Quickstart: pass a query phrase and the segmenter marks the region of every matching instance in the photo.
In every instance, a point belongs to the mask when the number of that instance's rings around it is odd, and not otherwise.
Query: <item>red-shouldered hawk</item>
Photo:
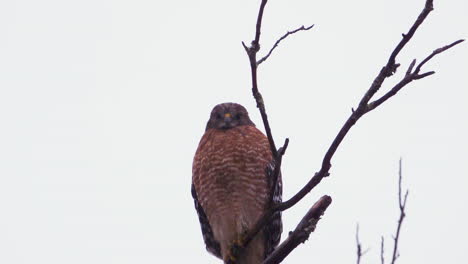
[[[270,204],[268,200],[273,189],[272,180],[274,164],[268,140],[266,136],[255,127],[244,107],[235,103],[223,103],[214,107],[204,133],[194,157],[192,173],[192,194],[198,215],[205,244],[208,251],[225,261],[232,258],[230,251],[233,244],[241,240],[243,235],[254,226]],[[277,213],[267,225],[253,239],[234,263],[241,264],[260,264],[276,246],[279,242],[282,230],[281,213]],[[279,174],[273,197],[274,202],[281,202],[282,189],[281,176]]]

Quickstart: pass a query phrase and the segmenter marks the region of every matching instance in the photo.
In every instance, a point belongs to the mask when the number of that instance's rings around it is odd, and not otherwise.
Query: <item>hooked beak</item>
[[[225,113],[224,116],[224,122],[227,124],[231,123],[232,119],[232,117],[231,113]]]

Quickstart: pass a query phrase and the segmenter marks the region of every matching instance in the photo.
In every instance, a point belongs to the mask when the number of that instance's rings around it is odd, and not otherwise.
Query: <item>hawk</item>
[[[242,241],[243,235],[251,229],[270,205],[271,192],[273,191],[273,202],[277,203],[281,202],[282,188],[281,174],[273,188],[273,182],[274,161],[267,137],[260,131],[250,119],[247,111],[242,105],[234,103],[225,103],[214,106],[194,158],[192,172],[192,194],[207,251],[226,262],[230,260],[238,264],[260,264],[279,243],[282,231],[281,212],[276,213],[271,220],[253,239],[241,253],[235,261],[231,255],[231,247]]]

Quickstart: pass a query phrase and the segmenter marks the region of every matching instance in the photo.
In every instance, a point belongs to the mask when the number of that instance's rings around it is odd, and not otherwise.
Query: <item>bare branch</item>
[[[435,73],[434,71],[430,71],[425,73],[419,74],[421,67],[436,55],[441,53],[453,47],[458,44],[462,43],[465,40],[461,39],[450,44],[435,50],[420,63],[417,66],[413,73],[412,70],[417,60],[413,60],[408,69],[405,75],[402,80],[398,83],[380,98],[368,104],[367,111],[368,112],[373,110],[379,106],[390,98],[396,94],[405,86],[409,83],[415,80],[418,80],[431,75]]]
[[[267,0],[262,0],[260,6],[257,18],[256,29],[255,37],[252,43],[252,47],[254,48],[255,53],[259,51],[260,47],[259,43],[260,41],[261,27],[263,16],[265,5],[266,7]]]
[[[289,31],[276,41],[275,43],[268,53],[262,58],[257,62],[257,66],[261,64],[263,62],[267,60],[274,50],[279,44],[279,43],[290,35],[294,34],[300,31],[306,31],[311,29],[315,25],[312,25],[308,27],[304,27],[304,25],[302,25],[302,26],[292,31]]]
[[[394,244],[391,264],[394,264],[399,256],[398,248],[398,244],[400,236],[400,232],[403,221],[406,215],[405,210],[407,199],[409,193],[407,189],[403,198],[402,193],[402,185],[401,187],[402,179],[402,161],[400,158],[399,165],[399,171],[398,192],[398,200],[400,212],[400,216],[398,222],[396,233],[393,239],[394,239]]]
[[[426,2],[424,8],[418,17],[409,30],[406,34],[402,34],[402,39],[396,47],[392,53],[387,63],[386,68],[392,68],[395,63],[396,58],[397,56],[404,47],[411,39],[418,28],[424,21],[428,15],[433,9],[433,0],[426,0]]]
[[[356,236],[357,254],[357,264],[360,264],[361,257],[365,255],[369,250],[369,249],[362,251],[362,245],[359,239],[359,224],[357,224],[356,227]]]
[[[406,75],[406,76],[411,74],[413,68],[414,68],[416,61],[416,59],[413,59],[413,60],[409,66],[407,71],[405,75]]]
[[[435,74],[435,71],[431,71],[429,72],[425,72],[427,73],[420,74],[415,77],[415,80],[418,80],[424,78],[433,74]]]
[[[329,175],[329,171],[331,167],[331,160],[338,147],[354,124],[366,113],[375,108],[386,100],[379,101],[380,99],[370,104],[369,103],[370,100],[379,89],[386,78],[391,76],[395,72],[399,65],[394,62],[397,56],[402,49],[412,37],[417,29],[423,22],[429,13],[433,8],[433,0],[427,0],[422,11],[410,29],[407,34],[403,34],[403,38],[395,48],[391,54],[387,63],[381,70],[378,75],[374,80],[371,86],[360,100],[359,105],[352,113],[340,130],[327,151],[322,161],[322,166],[302,189],[291,198],[278,206],[278,210],[285,210],[293,206],[298,202],[316,186],[320,183],[323,178]],[[430,72],[420,75],[416,74],[414,77],[411,73],[409,77],[405,76],[392,90],[398,91],[414,79],[414,80],[431,75],[434,72]],[[441,49],[438,49],[436,54],[440,53],[463,41],[459,40]],[[431,53],[431,59],[433,56]]]
[[[359,104],[359,108],[365,109],[369,101],[380,88],[385,79],[393,75],[396,71],[399,66],[396,62],[396,57],[404,47],[411,39],[418,28],[424,21],[428,15],[433,9],[433,0],[426,0],[425,6],[420,14],[409,30],[406,34],[402,34],[403,38],[397,45],[391,54],[387,63],[381,70],[378,76],[374,80],[371,86],[366,93]]]
[[[265,5],[266,7],[267,0],[262,0],[260,6],[259,12],[257,17],[255,37],[252,42],[250,47],[246,46],[244,42],[241,42],[248,56],[250,64],[251,69],[252,85],[252,93],[255,99],[260,112],[270,146],[270,148],[274,158],[276,159],[277,155],[277,151],[268,120],[264,103],[263,98],[258,88],[257,77],[257,61],[256,57],[258,52],[260,49],[260,44],[259,44],[261,32],[261,26]]]
[[[443,47],[439,48],[435,50],[420,63],[415,70],[415,73],[419,73],[420,70],[422,66],[438,54],[439,54],[465,41],[464,39],[461,39]]]
[[[426,0],[425,5],[418,17],[409,30],[403,37],[392,52],[386,64],[381,70],[359,102],[358,106],[351,114],[334,139],[324,156],[322,162],[321,167],[301,190],[288,200],[280,204],[273,204],[263,215],[252,229],[245,235],[245,239],[242,244],[246,246],[259,231],[267,224],[269,220],[276,212],[285,210],[293,206],[319,184],[323,178],[330,175],[329,171],[331,168],[331,160],[339,146],[349,131],[362,116],[374,109],[391,97],[392,90],[396,94],[399,90],[412,81],[426,77],[434,73],[431,71],[419,75],[420,68],[435,55],[444,51],[462,42],[462,40],[457,41],[446,47],[437,50],[427,58],[420,63],[412,73],[415,63],[414,61],[408,68],[407,73],[403,79],[385,95],[379,99],[369,104],[369,102],[382,85],[386,78],[392,76],[400,65],[396,61],[396,57],[404,47],[411,39],[418,28],[424,21],[428,15],[433,9],[433,0]],[[266,112],[264,102],[261,94],[258,88],[257,77],[257,71],[258,63],[256,58],[257,54],[260,49],[260,42],[261,26],[264,10],[267,0],[262,0],[257,18],[255,37],[250,46],[242,43],[250,62],[252,82],[252,93],[255,99],[260,112],[272,153],[275,161],[281,163],[282,154],[277,151]],[[282,39],[286,38],[289,34],[288,33],[277,41],[265,58],[260,60],[260,63],[265,61]],[[280,166],[277,166],[275,173],[279,173]],[[284,146],[287,147],[287,140]]]
[[[320,218],[328,207],[331,204],[332,200],[330,196],[325,195],[320,198],[309,210],[297,226],[294,231],[290,232],[288,238],[279,245],[269,256],[262,264],[273,264],[280,263],[284,258],[288,256],[290,252],[294,250],[300,243],[304,243],[309,237],[311,232],[315,230],[317,222],[321,219]]]
[[[406,203],[409,192],[406,190],[405,194],[406,195],[402,196],[402,160],[400,157],[399,164],[399,169],[398,176],[399,174],[398,185],[398,203],[400,211],[400,216],[398,221],[396,233],[393,237],[394,243],[392,255],[392,259],[391,264],[395,264],[396,261],[399,256],[398,247],[398,243],[400,236],[400,232],[403,221],[406,215],[405,211]],[[384,238],[385,237],[381,236],[380,252],[380,256],[381,264],[385,264],[384,255]],[[356,240],[358,244],[358,264],[359,264],[360,254],[360,245],[358,237],[358,234],[356,234]],[[357,229],[357,233],[358,231],[360,229]]]
[[[385,264],[384,255],[384,238],[385,237],[381,236],[381,250],[380,252],[381,264]]]

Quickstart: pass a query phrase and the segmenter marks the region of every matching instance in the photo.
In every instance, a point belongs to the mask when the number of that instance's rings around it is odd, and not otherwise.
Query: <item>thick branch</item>
[[[297,226],[294,231],[290,232],[288,238],[279,245],[269,256],[262,264],[274,264],[279,263],[293,251],[300,243],[304,243],[309,237],[311,232],[315,230],[317,222],[321,219],[320,218],[328,207],[331,204],[332,200],[330,196],[325,195],[318,200],[309,210]]]

